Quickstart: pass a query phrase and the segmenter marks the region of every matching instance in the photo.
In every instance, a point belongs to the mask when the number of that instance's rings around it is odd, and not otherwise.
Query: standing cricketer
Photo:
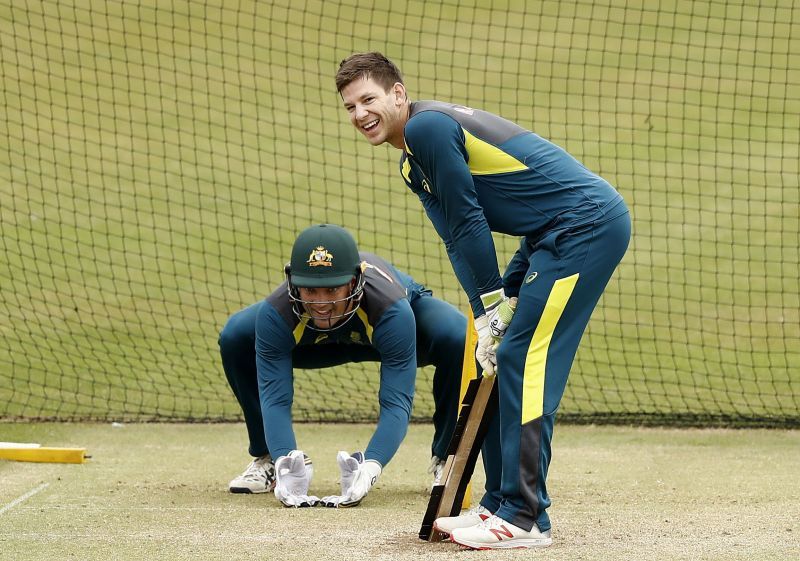
[[[337,461],[341,471],[341,495],[324,497],[321,502],[332,507],[358,506],[394,455],[406,433],[412,407],[417,366],[434,365],[433,391],[435,404],[431,470],[438,477],[457,420],[466,328],[466,319],[455,307],[432,296],[431,292],[375,254],[359,252],[355,240],[343,227],[327,224],[313,226],[300,233],[293,246],[285,280],[268,298],[233,315],[221,331],[219,342],[224,371],[243,412],[249,437],[249,452],[255,459],[228,487],[233,493],[262,493],[272,491],[285,506],[314,506],[320,499],[308,493],[313,471],[310,460],[297,447],[290,414],[293,398],[293,368],[322,368],[354,362],[380,361],[379,418],[375,432],[363,453],[338,452]]]
[[[560,147],[506,119],[470,107],[438,101],[410,101],[398,67],[380,53],[358,53],[341,62],[335,81],[352,124],[373,146],[388,143],[402,151],[399,169],[407,185],[418,197],[444,244],[456,275],[470,301],[479,338],[476,356],[486,375],[498,372],[499,419],[483,450],[488,490],[477,507],[463,515],[438,519],[433,526],[464,546],[481,549],[549,546],[552,542],[546,481],[555,416],[581,336],[606,285],[627,248],[630,236],[630,214],[621,196],[608,182],[590,171]],[[521,243],[501,279],[491,231],[521,237]]]

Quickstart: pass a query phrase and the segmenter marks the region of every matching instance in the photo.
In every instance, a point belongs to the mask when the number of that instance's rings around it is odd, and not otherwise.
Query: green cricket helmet
[[[298,236],[293,247],[290,261],[285,270],[288,283],[288,290],[294,313],[302,320],[310,318],[303,304],[309,303],[300,297],[299,288],[331,288],[345,285],[356,279],[352,289],[346,298],[332,301],[329,303],[350,302],[344,314],[329,319],[350,319],[359,307],[363,293],[364,281],[357,245],[352,235],[342,227],[330,224],[320,224],[305,229]],[[308,322],[308,326],[321,331],[327,331],[339,326],[343,321],[338,321],[336,326],[326,329],[313,326],[313,322]]]

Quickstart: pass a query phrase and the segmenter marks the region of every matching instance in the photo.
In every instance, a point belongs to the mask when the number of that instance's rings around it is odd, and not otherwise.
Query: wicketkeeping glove
[[[374,460],[365,460],[363,452],[356,452],[351,455],[344,451],[338,451],[337,460],[341,473],[341,495],[323,497],[322,502],[325,506],[335,508],[343,508],[357,506],[375,484],[382,471],[380,463]]]
[[[307,495],[313,474],[313,466],[310,459],[300,450],[293,450],[287,455],[279,457],[275,462],[276,482],[275,495],[285,506],[298,508],[315,506],[319,501],[319,497]]]

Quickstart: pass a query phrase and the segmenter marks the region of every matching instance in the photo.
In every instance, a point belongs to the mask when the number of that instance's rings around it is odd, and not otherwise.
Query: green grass
[[[633,211],[633,242],[592,321],[578,356],[563,408],[567,414],[711,415],[797,424],[800,327],[800,221],[797,214],[800,194],[800,43],[789,0],[731,6],[713,2],[571,2],[375,3],[369,12],[346,2],[188,2],[109,2],[102,4],[79,1],[0,6],[0,199],[0,315],[0,417],[232,419],[239,413],[222,377],[215,336],[229,314],[265,296],[278,282],[295,233],[311,222],[341,222],[356,234],[363,248],[377,251],[465,310],[466,306],[435,233],[396,172],[397,151],[368,146],[348,124],[331,80],[339,60],[354,50],[380,49],[399,62],[413,97],[448,99],[498,112],[555,141],[617,186]],[[339,379],[374,394],[374,368],[308,374],[295,410],[301,418],[324,418],[327,404],[367,403],[336,387]],[[415,414],[421,419],[431,414],[430,371],[421,372]],[[497,236],[501,266],[516,248],[516,241]],[[350,415],[365,420],[374,414],[368,404]]]
[[[427,463],[432,426],[415,424],[376,486],[357,509],[286,509],[271,495],[231,495],[226,483],[247,465],[245,428],[240,424],[131,424],[116,428],[108,424],[0,424],[3,440],[40,442],[45,445],[86,447],[93,458],[83,465],[36,464],[0,461],[0,548],[6,561],[35,561],[60,557],[86,560],[125,559],[219,560],[226,559],[342,559],[442,561],[465,555],[452,544],[427,544],[416,537],[427,502]],[[796,483],[796,467],[800,461],[800,435],[797,431],[644,429],[559,426],[556,431],[548,488],[552,498],[553,546],[532,556],[557,560],[743,561],[753,559],[794,561],[800,553],[800,497]],[[368,425],[298,425],[298,441],[314,462],[313,492],[323,495],[337,491],[336,450],[364,447],[373,429]],[[531,559],[532,551],[512,551],[487,554],[500,559]],[[478,500],[483,483],[480,466],[472,483]],[[47,483],[32,497],[9,507],[15,500]]]

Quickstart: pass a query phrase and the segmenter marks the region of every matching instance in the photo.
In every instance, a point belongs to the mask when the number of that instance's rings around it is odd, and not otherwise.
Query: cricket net
[[[347,0],[62,1],[0,2],[0,326],[0,419],[233,420],[241,416],[221,371],[216,335],[230,314],[262,298],[278,285],[295,234],[311,223],[334,222],[351,229],[363,249],[377,252],[465,311],[467,306],[436,234],[398,174],[396,150],[370,147],[349,125],[332,81],[339,61],[353,51],[380,50],[400,65],[413,98],[450,100],[498,113],[556,142],[619,188],[632,210],[632,245],[593,317],[577,357],[560,415],[575,422],[800,426],[800,6],[791,0],[626,2],[609,0],[374,2],[369,9]],[[297,374],[295,420],[369,420],[376,417],[377,368],[372,364]],[[432,413],[431,370],[420,370],[414,417],[427,420]],[[511,256],[517,241],[497,236],[501,265]]]

